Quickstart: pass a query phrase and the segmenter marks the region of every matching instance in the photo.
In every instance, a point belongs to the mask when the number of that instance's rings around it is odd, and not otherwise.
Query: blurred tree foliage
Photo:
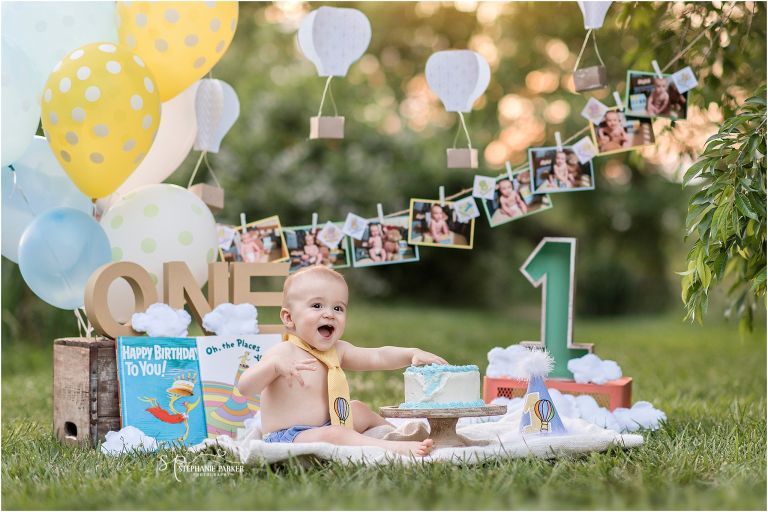
[[[766,90],[764,86],[754,96],[746,100],[736,113],[724,122],[717,134],[710,137],[700,160],[690,167],[683,178],[686,184],[698,179],[701,189],[690,200],[686,222],[687,233],[694,236],[695,242],[688,256],[688,269],[683,273],[682,298],[685,304],[688,318],[700,321],[707,310],[711,289],[724,280],[732,281],[728,293],[730,299],[727,315],[739,317],[739,330],[744,334],[752,329],[757,300],[766,294]]]
[[[320,3],[242,3],[237,34],[230,49],[214,70],[214,76],[232,84],[240,96],[241,117],[224,140],[222,152],[209,158],[227,194],[225,210],[216,215],[220,222],[236,224],[242,211],[251,221],[278,213],[284,226],[306,224],[315,210],[322,220],[342,220],[349,211],[372,218],[380,201],[386,213],[406,209],[412,197],[436,197],[438,186],[445,185],[448,194],[471,186],[473,172],[445,169],[445,149],[452,144],[458,119],[448,114],[427,87],[423,73],[427,57],[438,50],[470,48],[482,53],[492,65],[491,83],[468,119],[474,145],[485,149],[478,174],[495,175],[503,171],[503,160],[525,163],[527,146],[553,144],[555,130],[568,137],[586,126],[580,114],[587,98],[572,91],[571,72],[585,32],[576,2],[518,3],[428,2],[325,4],[360,8],[372,22],[373,37],[366,55],[351,67],[347,77],[333,80],[333,91],[340,114],[346,116],[346,139],[339,141],[308,141],[309,118],[317,113],[324,82],[296,47],[295,32],[302,17]],[[681,168],[703,149],[701,143],[765,77],[765,6],[758,3],[640,2],[614,4],[597,36],[612,88],[593,95],[610,105],[612,90],[624,91],[627,69],[650,70],[653,58],[663,66],[692,42],[692,47],[668,72],[692,65],[701,85],[690,94],[689,121],[656,120],[659,148],[595,159],[596,191],[553,195],[554,209],[491,229],[484,218],[478,218],[473,251],[423,248],[421,263],[344,271],[355,298],[439,303],[447,306],[538,310],[541,292],[530,287],[517,269],[542,236],[578,237],[577,306],[583,314],[616,314],[660,311],[674,303],[675,271],[681,269],[686,250],[680,243],[688,194],[677,185]],[[3,260],[3,333],[50,337],[75,329],[70,312],[57,312],[33,296],[20,281],[17,266]],[[169,181],[186,185],[198,155],[193,153]],[[597,59],[588,47],[585,62]]]

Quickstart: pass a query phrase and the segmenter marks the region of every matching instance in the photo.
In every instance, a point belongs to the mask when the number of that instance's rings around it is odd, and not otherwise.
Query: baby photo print
[[[474,226],[475,220],[461,221],[460,217],[454,209],[454,203],[446,200],[442,206],[440,200],[418,199],[411,199],[410,215],[409,220],[410,227],[408,243],[415,245],[432,246],[450,248],[471,249],[473,244]]]
[[[553,206],[549,194],[534,194],[531,185],[531,173],[526,169],[512,173],[512,180],[505,174],[496,179],[495,191],[492,199],[483,199],[482,203],[490,226],[494,227],[537,213],[548,210]]]
[[[651,119],[647,117],[642,117],[626,114],[615,107],[606,113],[602,121],[598,124],[591,124],[592,133],[598,150],[598,155],[602,155],[632,150],[656,143]]]
[[[352,263],[354,267],[363,267],[414,262],[419,261],[419,252],[417,246],[408,244],[408,222],[410,218],[406,215],[384,218],[383,225],[378,219],[368,219],[366,227],[361,238],[352,240]]]
[[[294,272],[302,268],[315,265],[322,265],[332,268],[342,268],[350,266],[350,259],[347,244],[348,237],[344,236],[336,247],[332,247],[321,241],[320,233],[322,228],[308,225],[304,226],[288,227],[284,228],[284,234],[289,255],[290,263],[289,272]],[[335,224],[340,231],[342,227]]]
[[[552,147],[529,148],[530,179],[533,183],[533,192],[536,194],[544,192],[569,192],[594,189],[594,183],[593,170],[591,161],[582,163],[572,146],[563,146],[562,148]],[[505,190],[508,189],[508,185],[504,184]]]
[[[246,224],[244,230],[242,226],[220,226],[219,231],[219,248],[221,261],[230,262],[265,263],[288,261],[288,251],[278,215],[260,220]]]
[[[653,72],[646,72],[629,70],[627,74],[627,89],[625,103],[628,108],[628,115],[644,117],[663,117],[676,120],[687,119],[688,92],[683,93],[679,92],[672,75],[664,74],[660,76]]]

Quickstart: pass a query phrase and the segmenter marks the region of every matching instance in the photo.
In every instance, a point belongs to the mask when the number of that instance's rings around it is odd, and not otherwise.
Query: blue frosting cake
[[[442,365],[433,364],[424,366],[411,366],[404,371],[405,389],[405,401],[400,404],[399,408],[418,409],[459,408],[480,407],[486,405],[480,398],[480,389],[479,368],[475,365]]]

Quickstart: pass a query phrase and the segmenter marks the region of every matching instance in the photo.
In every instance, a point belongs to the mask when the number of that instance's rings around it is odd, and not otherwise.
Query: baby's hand
[[[317,359],[306,359],[299,361],[275,361],[275,372],[278,377],[285,377],[288,381],[289,387],[292,387],[293,381],[294,379],[298,381],[302,387],[305,383],[299,372],[302,371],[317,371]]]
[[[447,361],[440,357],[434,354],[418,349],[417,348],[412,358],[412,366],[418,366],[430,364],[434,364],[447,365]]]

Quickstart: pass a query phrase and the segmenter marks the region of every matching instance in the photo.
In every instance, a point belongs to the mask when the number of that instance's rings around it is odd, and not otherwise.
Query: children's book
[[[160,445],[194,445],[206,438],[206,430],[202,387],[200,382],[197,346],[194,338],[157,338],[141,336],[137,337],[118,337],[116,345],[122,427],[133,426],[139,429],[146,435],[156,439]]]
[[[265,335],[215,336],[197,337],[197,343],[208,438],[214,438],[219,435],[225,435],[236,438],[238,428],[245,428],[245,421],[254,416],[260,407],[260,396],[244,396],[236,388],[240,378],[245,371],[260,361],[265,351],[281,342],[281,336],[277,334],[263,334]]]

